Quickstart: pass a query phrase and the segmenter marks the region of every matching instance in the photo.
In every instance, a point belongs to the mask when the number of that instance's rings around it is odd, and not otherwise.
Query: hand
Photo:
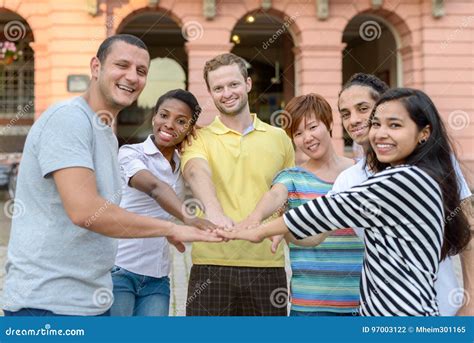
[[[255,229],[241,230],[231,230],[229,231],[220,229],[216,230],[217,235],[225,239],[226,240],[237,240],[235,239],[246,240],[255,243],[259,243],[263,241],[264,237],[261,234],[261,230],[257,228],[253,228]]]
[[[248,217],[234,226],[233,229],[234,230],[238,231],[239,230],[245,230],[257,227],[258,226],[261,224],[261,221],[257,219],[250,216]]]
[[[279,245],[284,238],[284,235],[276,235],[269,238],[272,242],[271,250],[273,254],[275,254],[279,246]]]
[[[211,213],[207,213],[207,219],[217,226],[224,229],[229,229],[233,227],[234,226],[234,222],[228,217],[221,213],[217,213],[213,214]]]
[[[197,241],[206,242],[222,242],[223,238],[212,232],[203,231],[191,226],[175,225],[172,230],[173,230],[171,235],[167,237],[168,241],[176,247],[178,251],[182,252],[186,251],[183,242],[193,242]]]
[[[192,144],[193,139],[197,139],[197,129],[198,129],[202,128],[196,124],[195,124],[186,135],[183,141],[180,143],[177,146],[180,153],[183,153],[186,146],[191,146]]]
[[[216,225],[208,220],[196,217],[191,218],[185,217],[184,220],[184,224],[188,225],[189,226],[193,226],[201,230],[210,232],[213,231],[219,227]]]

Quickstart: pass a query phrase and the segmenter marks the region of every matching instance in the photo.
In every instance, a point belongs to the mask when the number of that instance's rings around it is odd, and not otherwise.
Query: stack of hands
[[[169,242],[174,245],[181,252],[185,251],[183,242],[193,242],[197,241],[206,242],[226,242],[230,240],[244,240],[256,243],[262,242],[267,236],[261,227],[262,223],[254,218],[248,217],[244,220],[236,224],[231,219],[224,215],[210,217],[209,215],[207,220],[199,217],[188,218],[184,221],[184,225],[177,227],[174,234],[168,238]],[[284,239],[284,234],[273,235],[268,237],[272,242],[271,250],[274,254],[276,252],[280,243]]]

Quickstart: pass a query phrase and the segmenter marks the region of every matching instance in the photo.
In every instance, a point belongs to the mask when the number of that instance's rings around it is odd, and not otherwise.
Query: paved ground
[[[185,315],[185,308],[187,289],[187,282],[191,265],[191,259],[190,254],[192,246],[188,245],[186,251],[184,254],[179,253],[173,246],[171,249],[171,255],[173,260],[170,278],[171,278],[171,295],[170,316],[181,316]],[[4,207],[7,199],[4,192],[0,192],[0,295],[3,290],[3,281],[5,272],[4,267],[6,256],[7,246],[9,237],[11,221],[5,214]],[[456,258],[456,272],[461,280],[461,270],[459,260],[460,259]],[[0,309],[0,316],[3,314]],[[0,308],[2,304],[0,302]]]

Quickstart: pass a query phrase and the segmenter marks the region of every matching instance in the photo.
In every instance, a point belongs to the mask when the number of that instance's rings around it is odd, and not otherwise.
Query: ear
[[[97,81],[100,72],[100,68],[101,64],[99,60],[95,55],[91,60],[90,62],[90,66],[92,79],[96,79]]]
[[[418,137],[418,142],[423,143],[427,141],[431,134],[431,129],[430,125],[427,125],[419,132]]]
[[[247,77],[246,84],[246,88],[248,94],[251,91],[252,87],[252,79],[249,77]]]

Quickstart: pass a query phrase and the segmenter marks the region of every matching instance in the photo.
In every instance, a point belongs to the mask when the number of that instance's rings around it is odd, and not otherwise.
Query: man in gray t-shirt
[[[110,270],[113,266],[116,252],[116,238],[135,238],[166,236],[181,252],[184,247],[182,241],[222,241],[215,234],[149,217],[143,217],[124,210],[117,206],[121,197],[121,183],[117,158],[118,144],[111,127],[120,110],[134,102],[144,87],[150,59],[147,48],[141,40],[131,35],[117,35],[108,38],[102,43],[95,57],[91,61],[91,81],[88,91],[82,96],[54,105],[45,111],[32,127],[26,141],[19,174],[15,204],[18,210],[13,219],[9,247],[3,298],[5,315],[106,315],[113,301]]]
[[[16,199],[20,214],[13,219],[11,237],[9,244],[4,308],[11,311],[16,311],[24,307],[45,309],[59,314],[96,315],[106,311],[110,301],[111,280],[108,272],[113,267],[116,250],[116,240],[89,230],[78,228],[69,218],[64,209],[60,195],[55,189],[55,183],[51,173],[64,168],[81,167],[94,171],[99,195],[111,203],[119,205],[121,184],[117,159],[118,143],[111,127],[105,126],[101,128],[94,121],[95,114],[82,97],[78,97],[53,106],[44,112],[32,128],[27,138],[20,170]]]

